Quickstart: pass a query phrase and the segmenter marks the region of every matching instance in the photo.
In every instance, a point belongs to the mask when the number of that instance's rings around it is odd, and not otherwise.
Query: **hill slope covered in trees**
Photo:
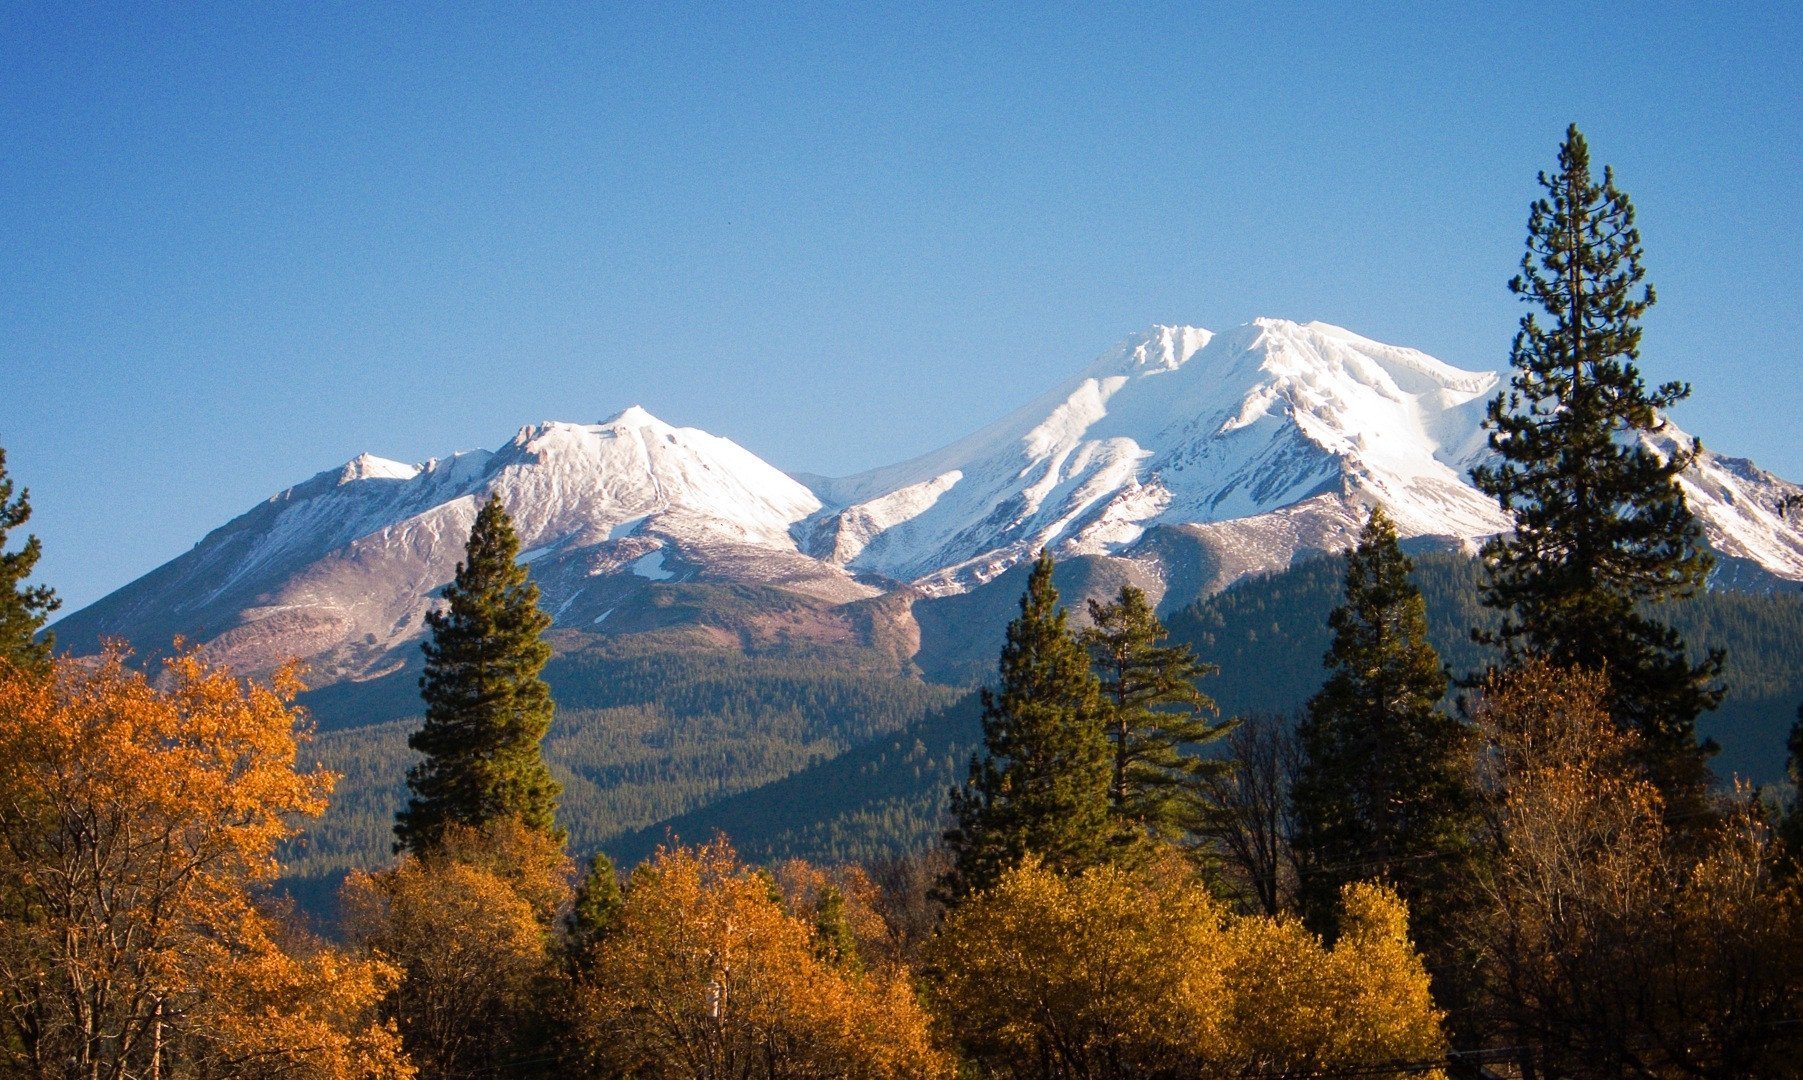
[[[639,859],[670,834],[692,842],[724,830],[754,859],[796,856],[827,861],[876,858],[926,844],[943,828],[945,791],[963,778],[966,763],[979,738],[974,693],[828,761],[624,834],[605,846],[623,862]],[[1317,558],[1275,575],[1250,579],[1169,617],[1172,638],[1191,644],[1199,656],[1222,669],[1202,685],[1226,714],[1293,711],[1321,686],[1329,637],[1325,616],[1342,599],[1341,561]],[[1669,615],[1693,649],[1726,648],[1729,691],[1720,709],[1704,717],[1700,729],[1723,747],[1712,763],[1723,780],[1736,774],[1766,784],[1783,776],[1785,735],[1803,694],[1803,673],[1794,662],[1803,652],[1803,593],[1750,594],[1714,591],[1674,606]],[[1480,669],[1491,654],[1471,641],[1470,630],[1489,616],[1476,602],[1477,563],[1464,557],[1430,554],[1417,558],[1414,576],[1427,601],[1431,640],[1456,677]]]

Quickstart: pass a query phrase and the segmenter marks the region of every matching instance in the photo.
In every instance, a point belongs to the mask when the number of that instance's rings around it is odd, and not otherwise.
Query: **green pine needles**
[[[1109,805],[1128,836],[1147,835],[1172,840],[1182,839],[1203,827],[1209,805],[1203,791],[1209,779],[1232,767],[1227,762],[1193,753],[1197,747],[1227,734],[1234,722],[1216,720],[1218,707],[1195,683],[1219,669],[1197,660],[1188,645],[1166,643],[1167,633],[1142,590],[1127,584],[1112,603],[1088,602],[1092,625],[1080,635],[1099,674],[1104,723],[1111,750]]]
[[[1340,889],[1349,882],[1376,879],[1394,886],[1409,901],[1416,928],[1432,938],[1439,909],[1457,890],[1448,887],[1472,825],[1471,744],[1466,727],[1439,707],[1450,680],[1427,636],[1426,605],[1410,576],[1412,565],[1399,547],[1395,526],[1381,507],[1374,507],[1355,547],[1346,552],[1345,600],[1328,618],[1334,637],[1325,661],[1331,675],[1310,702],[1297,734],[1302,758],[1292,789],[1301,904],[1306,922],[1319,931],[1330,931],[1336,923]]]
[[[31,516],[29,491],[20,491],[17,497],[13,496],[14,485],[5,469],[5,450],[0,448],[0,658],[22,667],[38,668],[49,664],[55,644],[50,634],[38,640],[37,633],[60,604],[52,589],[44,585],[24,586],[41,554],[41,544],[37,537],[29,536],[19,550],[8,553],[5,549],[9,531],[24,525]]]
[[[1706,754],[1695,742],[1695,718],[1721,700],[1719,652],[1692,664],[1677,632],[1647,614],[1645,605],[1690,595],[1704,585],[1713,563],[1676,480],[1699,452],[1695,444],[1658,453],[1644,441],[1665,426],[1658,413],[1689,396],[1689,386],[1671,382],[1649,392],[1635,366],[1641,337],[1640,318],[1656,300],[1641,267],[1642,248],[1632,206],[1606,167],[1600,185],[1592,179],[1586,143],[1574,124],[1567,133],[1555,175],[1538,177],[1547,194],[1532,204],[1527,251],[1510,289],[1550,318],[1544,327],[1533,311],[1523,318],[1512,349],[1511,388],[1490,403],[1486,425],[1499,460],[1472,470],[1474,483],[1514,516],[1516,529],[1485,544],[1483,603],[1506,613],[1500,629],[1479,639],[1502,646],[1511,664],[1532,653],[1558,666],[1606,671],[1612,683],[1612,714],[1647,740],[1649,764],[1662,787],[1692,789],[1707,783]]]
[[[1147,842],[1180,842],[1204,828],[1210,811],[1205,792],[1208,781],[1231,765],[1193,752],[1232,729],[1195,682],[1216,669],[1196,660],[1188,646],[1166,644],[1167,633],[1141,589],[1126,585],[1111,604],[1090,603],[1091,627],[1073,634],[1052,581],[1053,560],[1042,551],[1030,575],[1019,618],[1010,624],[1000,662],[1000,688],[982,693],[983,755],[972,757],[967,784],[950,794],[955,826],[944,835],[955,863],[939,886],[938,894],[950,903],[987,888],[1030,853],[1055,872],[1076,873],[1098,864],[1137,860]]]
[[[425,756],[407,775],[412,798],[396,820],[397,849],[419,854],[435,848],[449,824],[477,827],[508,818],[563,840],[554,816],[560,787],[545,765],[540,746],[553,718],[554,703],[540,672],[552,653],[542,636],[552,622],[537,606],[538,590],[517,560],[520,542],[498,497],[491,497],[479,510],[468,542],[467,555],[445,593],[447,606],[426,616],[431,638],[423,645],[427,663],[419,685],[427,707],[424,725],[409,738],[409,746]]]
[[[566,947],[572,970],[581,973],[587,973],[593,961],[596,948],[618,928],[624,905],[624,896],[615,865],[604,852],[596,852],[573,893],[571,908],[564,920]]]
[[[982,691],[983,755],[972,757],[967,784],[950,792],[955,825],[945,837],[955,862],[938,889],[947,900],[956,901],[989,887],[1030,852],[1054,870],[1071,873],[1107,861],[1113,845],[1109,799],[1110,755],[1101,720],[1099,687],[1083,648],[1071,634],[1052,579],[1053,559],[1042,551],[1031,573],[1018,616],[1008,627],[1000,661],[1000,688]]]

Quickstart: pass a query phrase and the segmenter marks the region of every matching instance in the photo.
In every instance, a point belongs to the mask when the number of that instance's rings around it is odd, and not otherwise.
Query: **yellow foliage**
[[[723,839],[697,848],[664,849],[633,874],[618,928],[602,942],[593,964],[594,982],[582,990],[581,1032],[594,1058],[633,1076],[706,1078],[793,1077],[907,1078],[949,1075],[949,1062],[929,1043],[927,1019],[904,972],[878,970],[859,977],[824,962],[815,954],[810,923],[786,910],[770,893],[769,881],[743,865]]]
[[[556,840],[512,822],[500,822],[480,830],[453,826],[428,858],[408,856],[390,870],[350,875],[340,893],[347,934],[373,956],[397,966],[405,977],[385,1001],[385,1011],[397,1022],[412,1057],[428,1075],[451,1075],[498,1067],[521,1051],[514,1040],[533,1012],[552,973],[553,954],[548,926],[568,894],[568,862]]]
[[[1394,1061],[1435,1061],[1446,1048],[1426,974],[1408,936],[1406,905],[1389,889],[1369,883],[1352,883],[1342,891],[1341,935],[1330,950],[1296,921],[1260,917],[1235,920],[1226,991],[1231,1004],[1227,1060],[1237,1069],[1257,1073],[1307,1073],[1355,1065],[1375,1066]]]
[[[875,967],[898,968],[906,966],[893,933],[878,909],[880,891],[862,868],[856,865],[845,865],[828,868],[817,867],[802,859],[790,859],[778,866],[774,875],[789,912],[810,926],[818,926],[821,899],[828,889],[836,889],[843,903],[842,913],[861,962]]]
[[[401,1077],[412,1075],[392,1030],[374,1021],[375,1004],[393,981],[394,971],[381,963],[356,961],[316,944],[283,942],[273,918],[253,902],[249,889],[275,875],[275,846],[294,832],[296,817],[321,813],[333,778],[322,771],[296,772],[297,672],[284,668],[265,686],[244,684],[186,652],[166,662],[165,688],[154,687],[115,650],[94,662],[59,661],[43,676],[0,665],[0,970],[8,1034],[0,1049],[20,1075],[62,1077],[72,1062],[82,1075]]]
[[[1293,921],[1229,915],[1180,866],[1161,861],[1135,871],[1103,866],[1069,878],[1030,861],[951,913],[930,951],[939,1023],[975,1058],[1000,1074],[1026,1076],[1242,1075],[1263,1072],[1370,1066],[1438,1057],[1443,1044],[1425,973],[1406,936],[1406,909],[1391,892],[1358,885],[1346,890],[1348,931],[1331,951]]]

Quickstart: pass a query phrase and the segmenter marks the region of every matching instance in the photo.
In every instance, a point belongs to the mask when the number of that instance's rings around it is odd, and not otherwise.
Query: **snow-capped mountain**
[[[1072,553],[1115,554],[1131,550],[1153,526],[1207,524],[1254,517],[1323,496],[1387,504],[1405,535],[1441,535],[1464,541],[1507,527],[1495,503],[1469,486],[1464,474],[1485,446],[1478,424],[1498,376],[1461,371],[1417,351],[1382,345],[1330,326],[1261,320],[1220,336],[1192,327],[1158,327],[1126,341],[1059,388],[974,435],[912,462],[818,486],[826,499],[844,507],[817,522],[808,548],[831,562],[920,584],[929,591],[957,591],[989,578],[1043,546]]]
[[[1108,560],[1172,606],[1307,554],[1345,548],[1375,500],[1419,543],[1468,548],[1509,524],[1492,501],[1469,485],[1468,469],[1487,452],[1480,421],[1500,376],[1457,369],[1416,350],[1381,344],[1333,326],[1262,319],[1226,333],[1162,325],[1129,339],[1062,385],[976,433],[918,459],[844,479],[792,478],[728,440],[663,423],[636,406],[597,426],[549,422],[522,429],[509,445],[409,466],[365,455],[287,490],[211,533],[189,552],[56,625],[60,642],[82,650],[113,634],[153,646],[179,633],[248,670],[294,654],[311,659],[316,678],[371,678],[405,662],[436,592],[451,578],[480,498],[497,492],[514,517],[546,606],[561,627],[607,631],[644,627],[675,585],[718,584],[794,598],[792,606],[758,612],[754,631],[773,640],[868,637],[873,620],[904,624],[899,640],[920,644],[910,605],[978,587],[1039,550]],[[1706,454],[1683,482],[1730,584],[1803,580],[1803,531],[1777,511],[1782,499],[1803,489],[1741,460]],[[1669,427],[1653,445],[1685,436]]]
[[[799,553],[789,530],[822,507],[809,489],[725,438],[667,425],[636,406],[597,426],[550,422],[524,428],[498,452],[471,451],[413,466],[364,455],[278,494],[214,532],[182,556],[56,625],[61,642],[80,649],[112,634],[154,645],[178,634],[206,644],[221,659],[255,670],[283,654],[307,657],[318,676],[369,676],[390,668],[389,651],[419,635],[434,595],[453,575],[481,499],[498,493],[510,511],[547,606],[563,625],[603,622],[610,602],[636,583],[684,578],[755,580],[840,604],[875,594],[844,571]]]

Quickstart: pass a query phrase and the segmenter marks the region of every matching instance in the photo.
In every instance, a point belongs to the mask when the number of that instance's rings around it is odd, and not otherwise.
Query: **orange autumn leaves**
[[[265,686],[245,684],[185,653],[167,662],[160,689],[113,652],[91,663],[60,662],[45,676],[0,665],[0,991],[5,994],[0,1052],[17,1075],[118,1077],[189,1072],[221,1077],[260,1075],[402,1077],[411,1075],[393,1032],[373,1020],[375,1004],[394,982],[392,969],[299,938],[254,904],[249,890],[276,874],[275,846],[294,832],[294,819],[322,812],[332,777],[320,771],[296,772],[295,672],[284,669]]]
[[[1200,1076],[1425,1059],[1442,1052],[1439,1024],[1397,899],[1375,886],[1348,890],[1346,931],[1331,950],[1292,921],[1231,916],[1180,861],[1060,878],[1031,861],[958,907],[929,946],[924,966],[863,872],[790,862],[769,873],[742,863],[725,841],[666,849],[631,875],[618,916],[579,964],[566,964],[557,928],[569,904],[569,862],[556,842],[511,823],[449,836],[443,849],[349,881],[345,894],[350,951],[306,937],[254,899],[276,872],[276,847],[325,804],[332,777],[297,766],[293,671],[256,686],[179,654],[153,683],[114,653],[92,663],[60,661],[49,675],[0,670],[0,1072],[31,1077],[177,1077],[401,1078],[500,1070],[528,1061],[560,1061],[582,1076],[947,1078],[973,1062],[998,1075],[1035,1074],[1051,1059],[1100,1076],[1166,1068]]]
[[[742,865],[723,840],[699,847],[664,850],[633,874],[618,927],[599,944],[593,968],[608,975],[580,993],[578,1021],[597,1058],[625,1075],[723,1078],[774,1075],[793,1077],[903,1078],[951,1076],[951,1060],[931,1043],[928,1024],[907,970],[878,963],[866,970],[822,955],[815,929],[786,899],[776,880]],[[806,869],[791,868],[791,882],[808,885]]]

